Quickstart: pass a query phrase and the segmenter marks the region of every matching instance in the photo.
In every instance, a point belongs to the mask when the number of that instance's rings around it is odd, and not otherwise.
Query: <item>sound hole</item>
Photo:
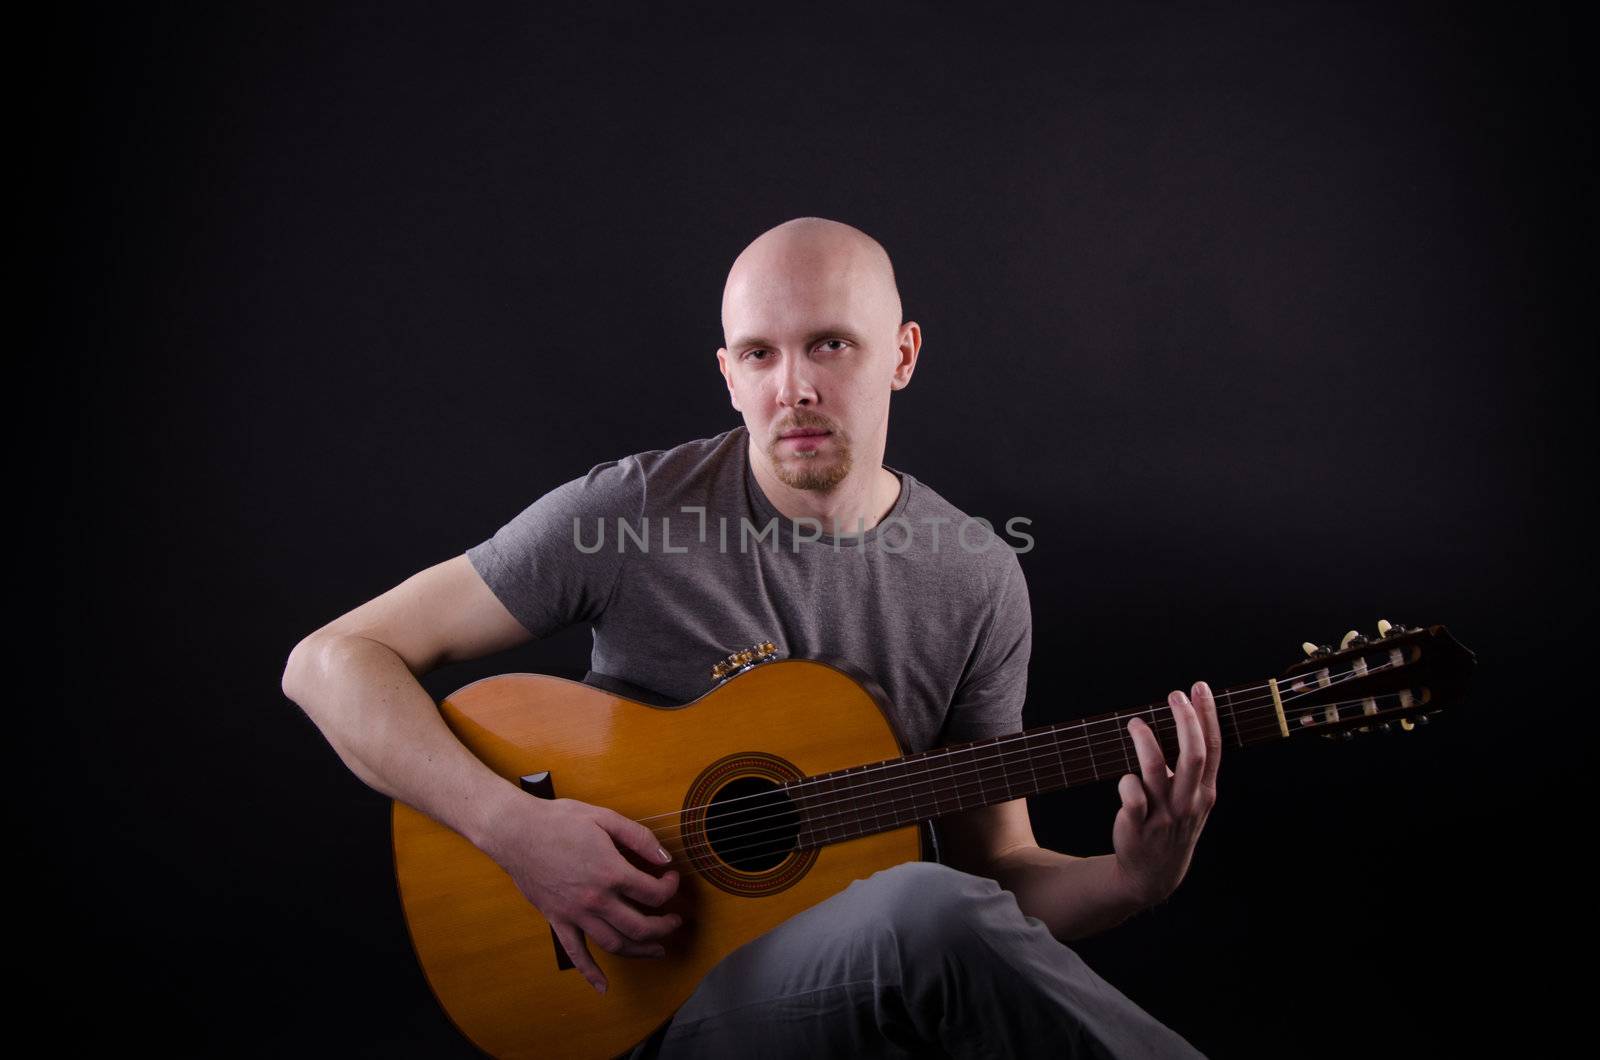
[[[774,781],[760,777],[745,777],[729,782],[712,798],[706,817],[706,839],[717,856],[736,869],[746,872],[761,872],[776,866],[794,849],[800,828],[800,819],[786,795]]]

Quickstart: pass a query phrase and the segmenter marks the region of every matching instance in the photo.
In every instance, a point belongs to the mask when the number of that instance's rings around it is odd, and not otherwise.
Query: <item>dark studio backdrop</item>
[[[434,1004],[410,951],[391,875],[386,801],[358,783],[278,686],[286,654],[303,634],[424,567],[467,549],[543,492],[607,459],[717,433],[738,422],[715,368],[721,285],[734,255],[766,227],[808,213],[851,222],[885,243],[925,345],[914,383],[894,400],[887,458],[974,515],[1030,517],[1037,548],[1023,556],[1035,617],[1028,725],[1144,703],[1201,677],[1226,686],[1276,673],[1315,641],[1379,620],[1447,624],[1481,659],[1468,704],[1420,732],[1224,756],[1218,801],[1186,881],[1170,902],[1076,948],[1109,980],[1213,1056],[1429,1052],[1552,1033],[1565,999],[1542,947],[1573,947],[1587,718],[1581,687],[1587,434],[1592,144],[1578,29],[1561,8],[1287,4],[997,7],[901,2],[756,10],[675,5],[204,5],[63,10],[26,48],[39,62],[32,90],[50,105],[32,161],[46,243],[26,313],[47,323],[25,374],[55,409],[49,445],[34,439],[49,547],[20,559],[54,627],[11,752],[29,901],[18,924],[44,936],[19,959],[65,1042],[250,1053],[471,1055]],[[1077,854],[1108,852],[1117,796],[1111,786],[1032,801],[1040,842]],[[582,675],[590,639],[580,628],[528,648],[429,677],[434,694],[506,669]]]

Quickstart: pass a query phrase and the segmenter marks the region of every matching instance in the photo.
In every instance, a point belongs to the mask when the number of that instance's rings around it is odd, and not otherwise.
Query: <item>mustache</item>
[[[776,426],[773,430],[773,435],[775,439],[781,436],[784,432],[804,429],[827,430],[838,434],[838,429],[832,422],[817,414],[811,413],[796,413],[786,422]]]

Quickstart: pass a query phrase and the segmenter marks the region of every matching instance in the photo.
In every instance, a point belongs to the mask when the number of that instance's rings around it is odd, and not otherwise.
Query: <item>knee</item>
[[[959,947],[974,939],[981,922],[980,912],[985,901],[1001,893],[998,884],[988,878],[975,876],[937,863],[911,861],[877,873],[860,885],[871,890],[875,924],[895,937],[900,946],[943,951]]]

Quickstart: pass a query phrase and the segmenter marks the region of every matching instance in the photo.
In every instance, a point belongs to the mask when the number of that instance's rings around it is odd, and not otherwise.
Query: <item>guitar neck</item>
[[[800,847],[819,846],[904,826],[964,810],[1051,791],[1084,786],[1139,771],[1138,755],[1127,728],[1130,718],[1139,717],[1152,729],[1168,762],[1175,761],[1179,746],[1176,724],[1165,702],[970,742],[802,779],[788,784],[788,795],[801,816]],[[1215,697],[1224,748],[1239,748],[1288,738],[1274,685],[1264,683],[1219,691]]]

